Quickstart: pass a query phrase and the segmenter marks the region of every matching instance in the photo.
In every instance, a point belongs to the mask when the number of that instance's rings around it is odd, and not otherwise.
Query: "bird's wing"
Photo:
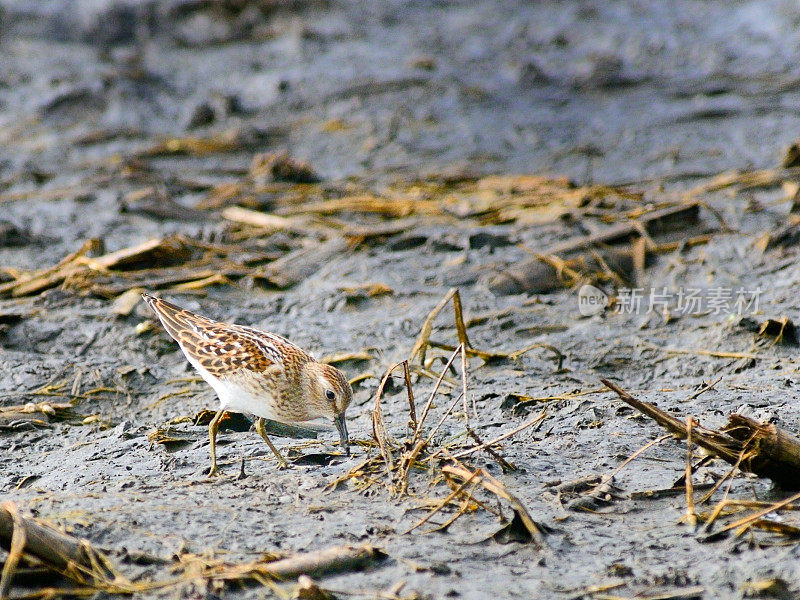
[[[215,377],[227,377],[241,370],[259,373],[269,371],[276,374],[284,370],[284,362],[280,349],[270,342],[270,335],[246,328],[222,323],[201,316],[163,300],[144,294],[144,299],[157,315],[171,337],[177,341],[186,355]]]

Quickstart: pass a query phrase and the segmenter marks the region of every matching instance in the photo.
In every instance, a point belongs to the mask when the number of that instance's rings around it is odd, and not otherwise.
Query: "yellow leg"
[[[224,409],[220,409],[213,418],[209,425],[210,452],[211,458],[211,468],[207,477],[211,477],[217,474],[216,453],[216,437],[219,427],[219,422],[224,413]]]
[[[265,430],[265,420],[259,417],[256,421],[255,427],[257,431],[267,444],[278,460],[280,468],[288,468],[288,463],[278,450],[273,444],[268,437]]]

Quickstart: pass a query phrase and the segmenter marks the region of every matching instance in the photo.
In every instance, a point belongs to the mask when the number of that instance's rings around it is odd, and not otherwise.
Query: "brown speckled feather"
[[[177,341],[187,356],[194,360],[216,378],[228,377],[240,370],[256,373],[283,369],[294,370],[302,364],[314,360],[311,356],[284,338],[247,327],[217,322],[150,295],[144,295],[145,300],[158,316],[170,336]]]

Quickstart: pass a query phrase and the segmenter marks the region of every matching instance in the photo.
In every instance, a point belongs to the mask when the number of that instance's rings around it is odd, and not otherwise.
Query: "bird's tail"
[[[181,341],[180,337],[181,332],[194,329],[197,322],[211,322],[210,320],[191,312],[163,299],[158,298],[147,293],[142,293],[142,298],[155,313],[171,337],[180,343]]]

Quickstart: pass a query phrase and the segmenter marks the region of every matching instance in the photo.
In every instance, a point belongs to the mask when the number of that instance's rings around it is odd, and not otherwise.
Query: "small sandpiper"
[[[152,308],[171,337],[177,342],[188,360],[218,395],[221,406],[209,425],[211,464],[209,476],[216,475],[216,437],[221,417],[225,411],[254,414],[257,418],[256,429],[278,459],[283,468],[287,463],[265,432],[265,418],[286,423],[305,421],[320,417],[332,418],[339,432],[341,445],[349,456],[349,440],[344,413],[352,400],[352,389],[344,374],[333,366],[317,362],[313,357],[285,338],[249,327],[219,322],[199,315],[148,294],[143,294],[144,301]]]

